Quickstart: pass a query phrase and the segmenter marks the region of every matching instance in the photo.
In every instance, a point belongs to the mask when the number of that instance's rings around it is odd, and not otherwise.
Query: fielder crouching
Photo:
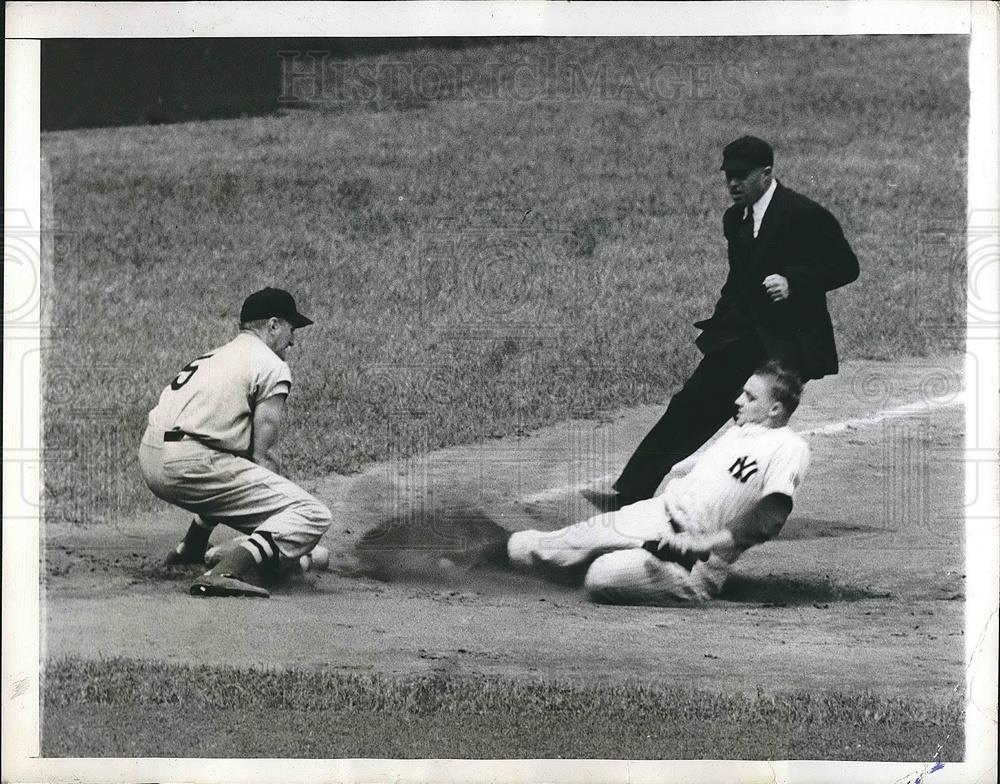
[[[529,530],[512,534],[506,546],[511,565],[545,571],[587,568],[584,585],[593,600],[606,603],[659,604],[706,600],[721,593],[731,566],[747,548],[777,536],[791,511],[793,495],[809,465],[809,445],[786,424],[798,404],[802,389],[801,379],[774,360],[758,368],[746,382],[736,403],[735,424],[701,455],[693,455],[673,467],[663,494],[552,532]]]
[[[139,451],[139,464],[144,480],[156,496],[196,514],[183,541],[167,556],[167,564],[204,563],[209,537],[216,524],[223,523],[250,536],[192,584],[191,594],[201,596],[269,596],[259,584],[260,572],[311,553],[332,522],[331,513],[326,506],[280,473],[272,451],[278,439],[292,378],[284,355],[294,343],[294,331],[314,322],[298,312],[293,297],[281,289],[266,288],[247,297],[240,311],[240,333],[230,342],[189,362],[163,391],[155,408],[151,411]]]

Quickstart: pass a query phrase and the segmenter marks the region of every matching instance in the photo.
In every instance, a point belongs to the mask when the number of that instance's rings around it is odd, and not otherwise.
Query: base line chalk
[[[885,421],[964,404],[966,391],[961,390],[955,393],[930,398],[883,410],[865,417],[849,419],[799,431],[803,437],[831,435],[847,431],[856,430],[879,424]],[[522,503],[536,504],[567,495],[577,493],[606,483],[614,478],[614,474],[607,474],[602,476],[541,491],[521,498]]]

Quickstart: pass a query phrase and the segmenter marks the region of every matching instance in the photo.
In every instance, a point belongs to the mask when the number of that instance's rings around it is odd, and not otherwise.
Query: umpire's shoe
[[[242,597],[269,598],[269,592],[263,588],[244,581],[231,574],[215,574],[211,572],[207,572],[196,580],[190,588],[191,595],[205,597]]]
[[[631,498],[615,491],[602,491],[590,489],[585,489],[581,491],[581,496],[594,506],[601,513],[616,512],[622,508],[636,502],[641,499]]]

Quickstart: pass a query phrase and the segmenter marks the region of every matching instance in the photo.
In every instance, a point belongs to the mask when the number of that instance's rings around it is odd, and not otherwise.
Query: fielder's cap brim
[[[283,318],[294,328],[301,328],[314,323],[311,319],[298,312],[294,299],[290,293],[281,289],[267,287],[248,296],[241,309],[240,320],[244,322],[274,317]]]
[[[294,328],[302,328],[313,324],[314,322],[309,318],[296,311],[285,318]]]

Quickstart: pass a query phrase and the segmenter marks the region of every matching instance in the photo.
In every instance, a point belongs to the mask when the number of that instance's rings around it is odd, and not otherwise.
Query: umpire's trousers
[[[756,336],[747,336],[704,356],[697,368],[681,389],[673,395],[664,414],[645,437],[629,460],[614,486],[624,504],[652,497],[663,479],[674,465],[692,454],[712,437],[734,415],[736,402],[746,381],[757,367],[768,358]]]

